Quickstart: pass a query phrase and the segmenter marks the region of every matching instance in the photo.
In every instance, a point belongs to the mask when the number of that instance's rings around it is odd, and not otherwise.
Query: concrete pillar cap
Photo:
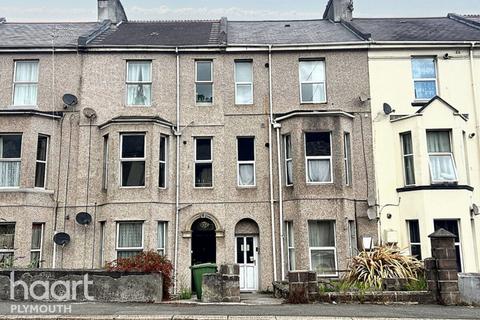
[[[430,238],[456,238],[456,236],[452,233],[442,228],[440,228],[433,233],[428,236]]]

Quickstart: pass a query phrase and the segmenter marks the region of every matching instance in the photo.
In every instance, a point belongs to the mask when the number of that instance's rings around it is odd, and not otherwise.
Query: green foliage
[[[178,295],[178,299],[183,300],[187,300],[191,299],[192,295],[191,289],[182,287]]]
[[[405,288],[406,288],[407,291],[426,291],[427,289],[427,281],[425,277],[424,276],[420,276],[418,279],[409,281]]]

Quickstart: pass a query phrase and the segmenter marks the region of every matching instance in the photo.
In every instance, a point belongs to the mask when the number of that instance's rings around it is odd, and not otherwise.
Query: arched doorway
[[[236,262],[239,266],[240,270],[240,291],[257,291],[259,286],[258,280],[259,276],[259,228],[257,223],[251,219],[243,219],[236,224],[235,231],[235,250]]]
[[[205,263],[216,263],[216,234],[215,232],[216,228],[214,223],[210,219],[206,218],[199,218],[193,222],[191,229],[192,233],[191,244],[191,259],[192,265],[200,264]]]

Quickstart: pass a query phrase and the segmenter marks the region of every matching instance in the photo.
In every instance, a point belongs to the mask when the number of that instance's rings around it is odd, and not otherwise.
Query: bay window
[[[35,184],[35,188],[46,188],[47,166],[48,144],[48,137],[43,135],[39,135],[37,141],[37,152],[36,161]]]
[[[126,82],[127,92],[127,106],[150,106],[151,104],[152,71],[152,65],[151,61],[127,61],[127,78]]]
[[[345,179],[345,183],[347,186],[351,185],[352,181],[352,176],[351,155],[351,138],[350,133],[346,132],[344,134],[344,159]]]
[[[310,269],[317,272],[318,275],[323,276],[337,276],[337,256],[335,241],[335,221],[325,221],[317,220],[317,221],[308,221],[309,235],[310,268]]]
[[[108,179],[109,163],[108,165],[109,157],[109,135],[105,135],[104,137],[103,135],[103,155],[102,176],[102,188],[104,191],[108,189]]]
[[[196,138],[195,141],[195,187],[200,188],[208,188],[213,187],[213,161],[212,142],[212,138],[205,138]]]
[[[116,244],[117,258],[126,258],[134,256],[142,252],[144,245],[144,241],[143,237],[144,229],[143,222],[117,222],[117,239]]]
[[[121,187],[140,187],[145,186],[145,164],[146,160],[145,153],[145,134],[141,133],[137,133],[133,134],[121,134],[121,155],[120,159],[121,163]]]
[[[195,61],[195,76],[196,98],[196,104],[213,104],[213,61]]]
[[[19,186],[20,179],[21,155],[22,135],[14,134],[0,134],[0,188],[17,187]]]
[[[305,143],[306,165],[306,173],[307,183],[332,183],[332,161],[331,138],[331,132],[316,132],[314,133],[305,133]]]
[[[432,184],[433,183],[457,182],[457,174],[453,156],[451,142],[450,138],[451,134],[450,130],[432,130],[427,132],[427,142],[429,161]]]
[[[426,101],[430,100],[437,95],[437,83],[436,60],[434,57],[412,57],[412,69],[414,86],[415,96],[415,100]]]
[[[14,85],[13,104],[16,106],[37,106],[38,75],[38,61],[15,61],[14,81]]]
[[[167,137],[161,134],[160,138],[159,159],[159,187],[162,188],[166,188],[167,165]]]
[[[253,84],[252,61],[235,61],[235,104],[253,104]]]
[[[290,186],[293,185],[293,164],[292,153],[291,136],[289,135],[285,135],[284,138],[284,146],[285,168],[285,180],[286,186]]]
[[[255,186],[256,182],[255,175],[255,142],[253,137],[238,137],[237,140],[237,153],[238,161],[237,165],[238,175],[238,186]]]
[[[300,61],[299,66],[300,87],[301,95],[301,103],[326,103],[325,66],[325,61],[321,60],[314,60],[310,61],[306,60],[307,61]]]

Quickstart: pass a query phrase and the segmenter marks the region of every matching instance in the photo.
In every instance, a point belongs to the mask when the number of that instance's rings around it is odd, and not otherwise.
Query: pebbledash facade
[[[347,266],[348,258],[370,242],[376,243],[386,230],[395,229],[399,235],[395,242],[409,246],[402,223],[408,210],[390,213],[399,224],[385,222],[383,206],[398,199],[394,196],[384,197],[383,192],[398,192],[396,184],[385,182],[392,173],[379,175],[388,167],[403,168],[389,159],[401,158],[391,125],[414,117],[388,120],[381,109],[384,102],[390,102],[400,115],[410,113],[385,96],[406,99],[409,82],[399,89],[378,87],[391,65],[376,67],[374,55],[388,53],[367,34],[368,28],[351,19],[350,1],[329,1],[324,19],[299,21],[193,21],[129,22],[118,0],[99,0],[99,23],[0,23],[0,251],[4,263],[12,258],[14,265],[48,268],[101,268],[106,262],[147,250],[157,250],[173,261],[176,273],[176,289],[191,286],[190,265],[208,262],[240,264],[242,291],[266,290],[274,280],[284,279],[289,270],[315,269],[320,277],[337,277]],[[474,104],[465,104],[452,113],[452,121],[467,123],[465,130],[451,124],[443,128],[475,132],[476,119],[463,113],[475,114]],[[459,183],[460,204],[468,209],[475,202],[477,179]],[[67,232],[71,241],[63,246],[54,244],[53,236]],[[480,38],[476,25],[451,20],[472,31],[466,37]],[[436,98],[422,110],[426,115],[446,100]],[[84,226],[75,220],[80,212],[87,212],[93,220]],[[478,174],[476,151],[470,151],[471,175]],[[66,93],[76,95],[79,103],[61,100]],[[415,206],[417,199],[404,198],[400,203]],[[402,44],[385,42],[403,54]],[[381,224],[367,215],[373,211],[380,217]],[[479,238],[477,230],[462,235]],[[421,229],[423,243],[430,228]],[[427,55],[439,55],[443,47]],[[412,55],[417,55],[415,44],[411,46]],[[479,269],[469,262],[469,270]],[[376,189],[376,178],[383,184]],[[479,218],[472,218],[473,227]]]

